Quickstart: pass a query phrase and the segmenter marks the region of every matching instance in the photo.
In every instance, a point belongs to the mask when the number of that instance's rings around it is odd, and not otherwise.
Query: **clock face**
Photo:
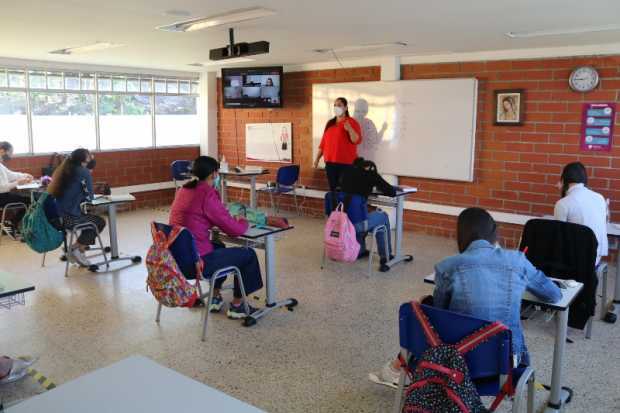
[[[586,92],[594,90],[598,85],[599,81],[599,77],[598,73],[594,67],[588,66],[583,66],[575,69],[570,75],[569,84],[572,89],[578,92]]]

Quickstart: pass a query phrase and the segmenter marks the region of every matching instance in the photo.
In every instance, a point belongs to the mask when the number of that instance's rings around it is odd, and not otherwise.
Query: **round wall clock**
[[[582,66],[574,69],[571,74],[569,78],[569,84],[572,89],[577,92],[588,92],[594,90],[598,86],[599,82],[599,76],[598,72],[594,67],[590,66]]]

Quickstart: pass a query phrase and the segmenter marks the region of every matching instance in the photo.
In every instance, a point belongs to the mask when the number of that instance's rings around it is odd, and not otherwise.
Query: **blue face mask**
[[[221,178],[219,174],[214,178],[213,183],[214,188],[218,189],[219,190],[221,182]]]

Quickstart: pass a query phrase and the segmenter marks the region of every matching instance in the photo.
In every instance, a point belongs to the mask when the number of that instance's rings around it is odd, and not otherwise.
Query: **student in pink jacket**
[[[210,239],[210,229],[215,226],[225,233],[231,236],[240,236],[248,229],[248,222],[243,219],[238,219],[231,216],[226,207],[221,201],[219,194],[216,189],[219,181],[219,163],[216,159],[206,156],[200,156],[193,162],[192,171],[193,179],[182,187],[177,193],[171,208],[169,223],[173,225],[182,226],[188,229],[194,237],[198,253],[204,261],[203,275],[208,279],[216,270],[229,266],[237,266],[241,273],[246,294],[250,294],[262,288],[263,284],[258,259],[253,249],[240,247],[228,248],[219,244],[213,244]],[[234,297],[227,312],[227,316],[232,319],[240,319],[246,316],[238,283],[235,278]],[[219,312],[223,306],[223,301],[220,290],[225,278],[216,281],[213,301],[209,310],[213,312]],[[257,310],[250,306],[250,313]]]

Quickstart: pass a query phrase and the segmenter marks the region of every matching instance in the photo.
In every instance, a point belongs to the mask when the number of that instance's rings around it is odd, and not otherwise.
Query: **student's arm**
[[[314,168],[317,169],[321,158],[323,157],[323,151],[321,146],[318,150],[317,155],[314,162]]]
[[[568,220],[568,208],[561,200],[557,202],[556,202],[554,210],[554,218],[557,220],[565,222]]]
[[[234,237],[242,235],[246,232],[249,226],[247,221],[244,219],[236,219],[230,215],[229,211],[221,201],[219,195],[216,191],[211,191],[205,198],[203,206],[203,211],[211,223],[216,226],[228,235]]]
[[[543,272],[535,268],[527,259],[524,254],[521,253],[525,262],[524,265],[525,274],[527,281],[527,290],[542,300],[553,303],[559,301],[562,297],[561,289],[553,283]]]
[[[91,173],[87,170],[85,168],[82,172],[82,178],[81,178],[84,183],[84,188],[85,195],[88,200],[92,200],[94,196],[93,181]]]
[[[374,175],[374,184],[381,193],[386,195],[392,197],[396,195],[396,191],[395,188],[382,178],[379,174],[375,172],[373,175]]]
[[[357,144],[361,143],[361,129],[358,123],[354,120],[349,118],[344,120],[344,127],[348,134],[350,139],[353,144]]]
[[[452,286],[451,275],[447,273],[443,272],[435,265],[435,287],[433,293],[433,306],[439,308],[448,309],[450,304],[452,292]]]
[[[18,184],[25,183],[29,180],[28,179],[25,174],[19,174],[9,170],[4,165],[0,164],[0,168],[4,168],[6,175],[0,173],[0,193],[6,193],[16,188]]]
[[[6,171],[7,171],[7,175],[9,179],[10,182],[28,180],[32,179],[32,176],[28,174],[12,171],[7,168]]]

